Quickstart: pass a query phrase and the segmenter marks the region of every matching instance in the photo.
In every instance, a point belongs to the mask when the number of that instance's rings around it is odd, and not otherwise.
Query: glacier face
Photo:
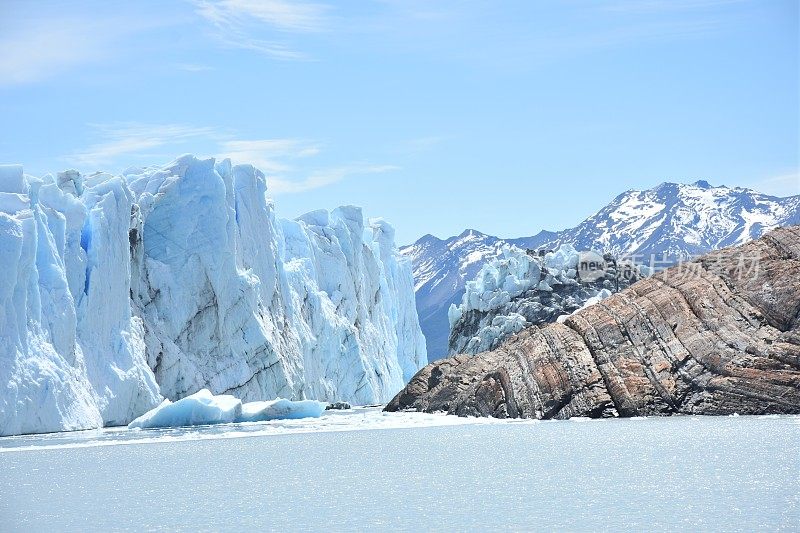
[[[268,197],[265,175],[251,166],[185,156],[162,168],[130,169],[121,176],[99,173],[84,177],[73,170],[40,179],[23,175],[21,166],[0,167],[0,264],[7,272],[0,284],[0,387],[0,435],[65,430],[124,424],[159,404],[164,397],[174,401],[206,388],[215,394],[230,393],[247,402],[282,397],[297,399],[344,400],[359,404],[386,402],[426,361],[426,349],[415,309],[410,262],[396,251],[392,227],[382,220],[366,220],[358,207],[343,207],[328,213],[320,210],[293,221],[278,219]]]

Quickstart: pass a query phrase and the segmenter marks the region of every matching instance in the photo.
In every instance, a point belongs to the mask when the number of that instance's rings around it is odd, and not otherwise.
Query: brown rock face
[[[433,363],[422,369],[388,405],[386,410],[446,411],[451,414],[511,418],[551,418],[701,414],[718,415],[733,414],[800,413],[800,225],[775,230],[756,241],[734,248],[729,248],[664,271],[566,319],[565,323],[525,329],[495,350],[472,356],[459,355]]]

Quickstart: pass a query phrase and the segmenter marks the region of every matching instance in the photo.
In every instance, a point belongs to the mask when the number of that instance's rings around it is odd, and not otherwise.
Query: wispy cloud
[[[253,51],[278,60],[291,61],[303,61],[312,59],[308,54],[292,49],[288,44],[256,38],[242,31],[232,29],[226,32],[221,32],[216,35],[217,42],[221,45],[228,48],[235,48]]]
[[[710,9],[742,2],[742,0],[624,0],[602,3],[598,5],[603,10],[623,13],[642,14],[654,14],[671,12]]]
[[[769,177],[761,180],[747,187],[763,193],[778,196],[791,196],[800,195],[800,169],[793,172],[789,172],[775,176]]]
[[[0,85],[15,85],[36,82],[59,74],[73,67],[95,62],[104,58],[108,45],[114,39],[108,32],[85,23],[85,21],[68,20],[45,21],[34,26],[28,25],[13,27],[9,24],[0,24]]]
[[[305,192],[334,184],[354,175],[379,174],[400,168],[392,165],[377,165],[366,163],[351,164],[329,168],[316,169],[309,172],[299,167],[297,160],[310,158],[321,153],[319,144],[311,141],[295,139],[262,139],[260,140],[229,140],[221,142],[219,157],[229,158],[235,163],[247,163],[251,164],[268,174],[269,193],[275,195]]]
[[[214,24],[221,27],[227,27],[246,24],[255,21],[268,25],[280,30],[291,32],[310,32],[319,31],[325,27],[325,15],[329,8],[322,4],[280,0],[199,0],[195,2],[199,14]]]
[[[313,142],[294,139],[262,139],[260,140],[225,140],[220,145],[220,157],[229,158],[236,163],[247,163],[252,164],[266,173],[282,173],[294,170],[288,160],[309,157],[319,154],[320,148]]]
[[[84,150],[65,156],[64,159],[78,166],[95,168],[99,166],[113,164],[120,156],[141,155],[146,152],[159,148],[169,148],[174,151],[179,150],[181,145],[193,140],[218,136],[218,134],[213,128],[203,127],[195,127],[178,124],[159,124],[120,123],[109,125],[89,124],[103,140],[91,145]]]
[[[86,9],[72,3],[15,1],[11,0],[0,0],[0,86],[7,86],[34,83],[57,77],[75,69],[92,65],[108,65],[119,59],[122,54],[141,48],[147,38],[144,34],[180,24],[180,20],[168,13],[158,17],[149,15],[133,3],[122,6],[107,6],[102,4]],[[132,36],[138,39],[137,46],[129,46],[133,43]]]
[[[399,142],[392,148],[394,152],[411,154],[429,151],[447,140],[447,137],[443,136],[425,136],[404,140]]]
[[[346,31],[371,36],[378,43],[411,51],[460,61],[474,67],[505,71],[519,71],[533,69],[614,49],[629,49],[645,44],[659,44],[707,38],[724,32],[743,15],[729,6],[743,2],[735,0],[610,0],[605,2],[577,1],[554,3],[532,1],[527,9],[499,9],[491,2],[432,2],[421,0],[381,0],[380,5],[385,7],[369,15],[347,20]],[[524,18],[524,29],[519,27],[515,17]]]
[[[270,194],[302,193],[339,182],[351,176],[384,173],[399,168],[391,165],[377,165],[363,162],[325,167],[315,166],[313,158],[321,153],[320,143],[302,139],[238,139],[231,133],[208,127],[199,127],[182,124],[117,123],[89,125],[98,140],[83,150],[77,151],[62,158],[69,163],[85,170],[93,170],[105,166],[123,167],[146,160],[150,163],[157,163],[157,158],[167,159],[184,152],[199,152],[212,154],[219,159],[228,158],[234,163],[251,164],[267,174]],[[208,146],[208,149],[198,150],[197,146]]]
[[[295,49],[285,40],[286,34],[299,33],[310,33],[322,31],[326,28],[326,14],[330,7],[323,4],[281,0],[193,0],[197,13],[216,28],[215,38],[224,46],[254,51],[281,60],[307,60],[310,56]]]
[[[375,165],[362,164],[358,165],[353,165],[316,171],[307,177],[299,180],[293,180],[285,178],[273,177],[269,180],[269,189],[271,194],[301,193],[333,184],[355,175],[366,175],[383,173],[398,170],[399,167],[391,165]]]

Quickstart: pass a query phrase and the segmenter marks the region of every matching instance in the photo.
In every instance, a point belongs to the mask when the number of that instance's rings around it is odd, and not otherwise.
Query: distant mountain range
[[[497,256],[504,245],[508,244],[527,249],[554,248],[564,243],[571,244],[581,251],[590,249],[612,253],[617,256],[634,256],[647,263],[653,255],[659,262],[691,257],[728,246],[740,244],[759,237],[764,232],[776,227],[800,223],[800,195],[784,198],[766,195],[744,188],[715,187],[704,181],[698,181],[692,184],[665,183],[646,191],[630,190],[620,195],[598,212],[575,227],[556,232],[544,231],[530,237],[503,239],[470,229],[457,236],[443,240],[428,234],[411,245],[401,248],[401,252],[412,259],[415,283],[416,303],[423,332],[426,336],[429,360],[433,361],[446,355],[449,329],[447,310],[451,304],[460,302],[465,282],[473,278],[487,260]]]

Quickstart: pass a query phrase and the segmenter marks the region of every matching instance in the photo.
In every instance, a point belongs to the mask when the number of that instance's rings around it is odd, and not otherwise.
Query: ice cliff
[[[130,169],[121,176],[99,173],[85,176],[73,171],[37,178],[23,174],[22,166],[0,166],[0,394],[0,435],[79,429],[125,424],[161,403],[164,398],[175,401],[206,388],[213,394],[229,393],[249,402],[274,398],[344,400],[359,404],[385,402],[426,362],[425,344],[416,314],[410,263],[397,253],[392,226],[381,220],[366,220],[358,207],[342,207],[331,212],[317,211],[294,220],[278,220],[268,196],[265,175],[251,166],[185,156],[162,168]]]

